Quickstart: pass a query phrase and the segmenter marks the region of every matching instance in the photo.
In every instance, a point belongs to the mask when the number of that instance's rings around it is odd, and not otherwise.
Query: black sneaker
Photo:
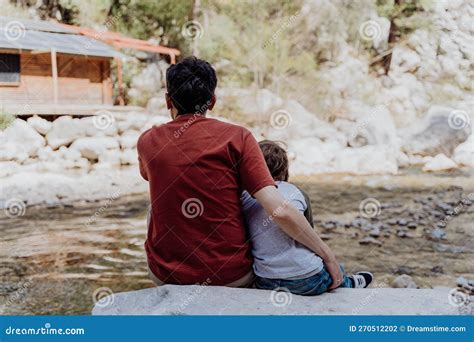
[[[358,272],[350,277],[353,282],[354,288],[364,288],[368,287],[373,280],[373,274],[369,272],[363,271],[362,272]]]

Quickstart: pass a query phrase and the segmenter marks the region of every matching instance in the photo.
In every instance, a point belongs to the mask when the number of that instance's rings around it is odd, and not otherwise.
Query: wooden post
[[[101,67],[102,89],[102,104],[107,105],[113,105],[113,87],[112,82],[110,76],[110,60],[107,60],[100,63]]]
[[[125,104],[123,94],[123,88],[122,69],[122,62],[120,57],[116,57],[115,59],[117,64],[117,75],[118,91],[119,93],[118,98],[120,106],[124,106]]]
[[[53,101],[54,105],[58,105],[58,77],[57,60],[57,56],[55,48],[51,48],[51,60],[52,68],[53,88]]]

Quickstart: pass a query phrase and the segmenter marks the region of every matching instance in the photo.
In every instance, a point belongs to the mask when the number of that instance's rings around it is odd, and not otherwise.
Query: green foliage
[[[15,119],[16,118],[15,115],[14,115],[7,113],[0,109],[0,130],[3,130],[7,128]]]
[[[162,44],[185,49],[189,46],[181,34],[182,25],[191,18],[193,1],[184,1],[162,0],[158,1],[140,0],[113,0],[110,6],[109,15],[117,19],[114,28],[135,38],[144,39],[156,38]]]
[[[301,1],[248,1],[240,2],[220,0],[211,0],[206,3],[203,17],[213,21],[204,25],[203,35],[199,43],[200,56],[219,66],[219,62],[226,61],[225,66],[218,68],[220,79],[225,85],[247,86],[253,83],[259,87],[268,87],[277,92],[281,90],[287,76],[303,74],[315,68],[316,64],[311,52],[300,48],[299,44],[303,37],[296,30],[300,12]]]

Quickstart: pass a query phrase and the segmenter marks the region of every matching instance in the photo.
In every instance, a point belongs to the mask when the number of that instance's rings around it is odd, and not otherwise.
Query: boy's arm
[[[334,254],[331,250],[321,239],[318,235],[311,227],[301,212],[284,199],[277,189],[273,186],[266,186],[253,195],[266,211],[271,214],[274,220],[284,232],[294,239],[310,249],[323,259],[328,270],[333,280],[333,284],[331,285],[331,289],[338,287],[342,282],[342,276],[339,264]]]

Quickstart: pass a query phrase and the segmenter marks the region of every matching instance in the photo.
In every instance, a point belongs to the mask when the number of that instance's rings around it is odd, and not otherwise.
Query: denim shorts
[[[279,289],[285,290],[298,295],[313,296],[321,294],[328,291],[333,282],[331,277],[325,266],[324,266],[322,271],[308,278],[292,280],[263,278],[258,276],[255,282],[255,286],[260,289],[272,290]],[[353,287],[352,282],[345,272],[343,267],[340,266],[343,277],[343,281],[339,287],[344,287],[349,288]]]

